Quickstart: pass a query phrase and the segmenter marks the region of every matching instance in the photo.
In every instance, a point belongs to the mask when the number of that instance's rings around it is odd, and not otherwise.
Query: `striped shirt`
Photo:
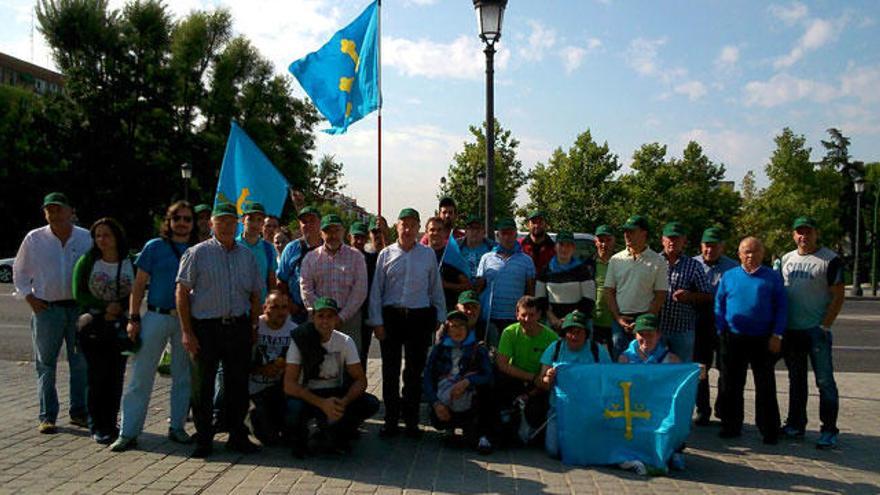
[[[679,256],[676,262],[668,267],[667,273],[668,289],[664,306],[660,314],[660,329],[665,334],[690,332],[695,330],[697,314],[695,307],[691,304],[674,301],[673,296],[676,290],[682,289],[693,292],[712,294],[713,290],[705,274],[703,267],[699,262],[688,256]]]
[[[547,303],[555,316],[561,318],[576,309],[591,316],[595,303],[596,286],[594,278],[594,266],[591,260],[582,261],[578,260],[563,266],[558,264],[558,258],[554,258],[543,272],[536,278],[535,296]]]
[[[188,249],[182,256],[176,281],[190,290],[191,316],[197,319],[206,319],[246,315],[251,308],[250,299],[252,294],[259,297],[261,288],[264,283],[261,279],[256,259],[251,251],[234,242],[231,249],[227,250],[219,241],[212,237]]]
[[[516,301],[526,293],[528,281],[535,278],[536,274],[535,266],[531,257],[519,251],[507,258],[503,257],[494,251],[490,251],[481,258],[476,277],[486,279],[486,288],[481,296],[482,307],[489,308],[488,318],[493,319],[512,320],[516,319]],[[489,304],[491,299],[491,308]]]
[[[437,313],[437,321],[442,322],[445,318],[445,300],[435,253],[430,247],[417,243],[407,251],[403,250],[397,242],[383,249],[377,258],[376,269],[370,295],[368,325],[375,326],[383,325],[382,308],[386,306],[412,309],[434,307]]]
[[[367,271],[364,257],[357,249],[343,244],[336,253],[332,253],[323,245],[309,252],[303,259],[300,276],[300,286],[304,304],[307,309],[311,310],[316,299],[320,297],[330,297],[336,300],[340,308],[339,317],[345,322],[357,313],[367,296]]]

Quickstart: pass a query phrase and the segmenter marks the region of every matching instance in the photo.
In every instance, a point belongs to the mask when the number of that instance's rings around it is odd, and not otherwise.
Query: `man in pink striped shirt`
[[[340,331],[351,337],[359,349],[361,345],[361,308],[367,296],[367,271],[364,257],[356,248],[343,244],[344,230],[340,216],[333,214],[328,214],[321,219],[321,226],[323,245],[309,252],[302,261],[300,284],[303,301],[311,316],[314,302],[321,297],[330,297],[337,301],[339,308],[338,316],[341,321]]]

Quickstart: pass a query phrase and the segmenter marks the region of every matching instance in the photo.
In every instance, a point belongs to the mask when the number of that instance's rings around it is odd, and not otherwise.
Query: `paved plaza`
[[[431,429],[418,440],[400,437],[389,441],[378,437],[379,418],[372,419],[350,457],[322,456],[298,461],[284,448],[268,448],[255,455],[230,454],[222,448],[223,435],[217,439],[214,457],[207,460],[188,459],[191,446],[176,445],[165,438],[169,380],[158,377],[147,424],[137,449],[117,455],[92,441],[85,430],[67,425],[66,417],[59,418],[59,434],[43,436],[36,431],[37,408],[34,363],[0,361],[0,493],[238,493],[310,493],[331,494],[354,493],[501,493],[505,494],[560,493],[784,493],[880,493],[880,375],[869,373],[840,373],[838,377],[841,397],[841,443],[838,451],[817,451],[812,444],[817,437],[817,391],[811,387],[809,432],[803,441],[783,441],[777,446],[764,446],[754,426],[751,387],[747,398],[746,427],[742,438],[725,442],[717,437],[718,425],[694,429],[688,443],[687,470],[667,477],[645,478],[615,469],[569,467],[547,457],[539,449],[500,450],[487,457],[449,443]],[[380,396],[379,360],[371,359],[369,370],[370,392]],[[787,401],[785,376],[777,373],[783,418]],[[66,405],[66,374],[63,362],[59,379],[63,412]]]

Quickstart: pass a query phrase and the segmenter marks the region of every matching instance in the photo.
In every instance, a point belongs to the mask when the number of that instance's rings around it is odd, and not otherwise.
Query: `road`
[[[835,369],[839,371],[880,373],[880,300],[847,300],[834,327],[834,351]],[[0,360],[19,361],[32,361],[32,348],[30,328],[30,311],[27,304],[14,298],[12,284],[0,284]],[[379,357],[378,345],[372,345],[371,350],[371,357]],[[779,368],[784,366],[780,360]]]

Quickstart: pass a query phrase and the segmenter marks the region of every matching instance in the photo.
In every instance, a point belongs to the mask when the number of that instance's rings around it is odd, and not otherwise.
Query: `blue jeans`
[[[178,317],[149,311],[142,318],[140,335],[142,343],[141,347],[135,355],[131,366],[129,382],[122,400],[121,435],[130,438],[135,438],[142,432],[145,421],[159,361],[169,341],[171,345],[171,356],[170,429],[183,430],[190,400],[191,380],[189,357],[182,345]]]
[[[56,366],[62,343],[65,344],[70,373],[69,384],[70,416],[86,416],[87,363],[84,356],[76,344],[76,322],[81,310],[73,306],[50,305],[48,308],[32,316],[31,323],[33,344],[38,382],[38,392],[40,405],[39,420],[56,423],[59,411],[59,403],[56,388]]]
[[[693,360],[695,337],[695,331],[688,331],[686,332],[664,333],[663,337],[669,350],[674,354],[680,358],[682,362],[692,362]]]
[[[789,329],[785,332],[783,343],[783,355],[788,371],[790,384],[789,391],[789,410],[786,425],[802,430],[806,428],[808,421],[806,412],[808,395],[807,372],[807,360],[808,356],[813,369],[817,387],[819,391],[819,413],[822,432],[838,433],[838,429],[836,425],[839,408],[839,400],[838,391],[833,372],[832,351],[832,333],[824,331],[820,326],[808,329],[798,330]]]
[[[613,319],[612,324],[612,338],[613,348],[612,359],[615,363],[618,357],[626,350],[634,338],[634,334],[625,332],[617,321]]]

